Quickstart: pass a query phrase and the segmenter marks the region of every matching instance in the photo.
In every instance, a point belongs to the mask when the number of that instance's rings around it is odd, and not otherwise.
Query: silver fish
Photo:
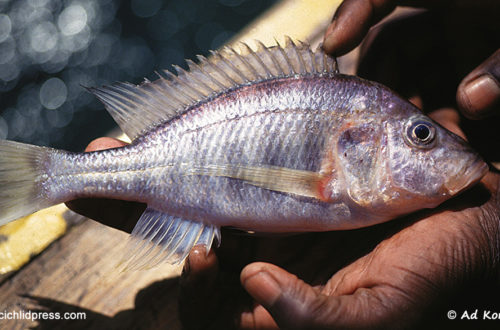
[[[256,51],[247,46],[241,54],[229,48],[212,53],[210,60],[199,56],[199,65],[188,60],[189,72],[177,67],[177,75],[168,72],[154,82],[146,81],[138,86],[121,82],[107,87],[88,89],[100,99],[122,129],[134,141],[129,146],[90,153],[74,153],[2,140],[0,144],[0,224],[5,223],[54,204],[84,197],[102,197],[142,202],[148,205],[132,233],[127,252],[129,268],[150,267],[164,261],[175,263],[183,261],[194,244],[211,245],[214,239],[220,240],[219,227],[228,226],[263,232],[296,232],[350,229],[377,224],[423,208],[432,208],[474,184],[487,172],[487,166],[465,141],[438,125],[414,106],[381,84],[338,73],[335,60],[319,50],[313,52],[307,44],[288,41],[286,45],[267,48],[260,44]]]

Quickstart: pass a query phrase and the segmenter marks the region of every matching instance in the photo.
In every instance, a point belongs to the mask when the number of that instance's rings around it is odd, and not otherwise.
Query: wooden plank
[[[256,20],[240,31],[228,44],[235,47],[241,41],[252,44],[254,40],[259,40],[268,46],[275,45],[275,38],[282,42],[284,36],[286,36],[313,44],[321,39],[336,9],[342,0],[313,0],[307,1],[287,0],[278,3]]]
[[[70,229],[69,233],[55,243],[43,253],[13,276],[5,281],[0,289],[0,312],[43,311],[55,313],[76,312],[86,312],[86,320],[40,320],[36,322],[29,320],[0,320],[1,328],[27,328],[39,324],[42,328],[53,325],[59,328],[65,328],[70,326],[100,328],[159,328],[180,329],[177,313],[177,291],[178,277],[181,270],[180,266],[163,265],[149,270],[118,273],[115,267],[127,238],[127,234],[88,220]]]
[[[39,253],[45,249],[52,242],[64,234],[69,223],[64,219],[63,214],[67,209],[63,204],[61,204],[38,212],[12,222],[0,227],[0,264],[0,280],[11,272],[18,270],[23,265],[30,260],[30,257]]]

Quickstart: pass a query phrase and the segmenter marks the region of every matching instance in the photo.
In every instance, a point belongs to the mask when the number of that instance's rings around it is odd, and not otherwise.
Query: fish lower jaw
[[[452,179],[445,183],[444,187],[447,191],[449,196],[453,196],[462,192],[466,190],[475,184],[488,172],[489,168],[487,164],[483,160],[478,158],[477,160],[473,162],[471,166],[467,167],[463,173],[458,174]]]

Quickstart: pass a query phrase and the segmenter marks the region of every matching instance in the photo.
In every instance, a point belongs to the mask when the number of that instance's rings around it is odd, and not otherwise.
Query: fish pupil
[[[436,130],[433,124],[429,122],[426,118],[421,118],[424,116],[420,116],[416,118],[410,118],[404,127],[404,136],[405,142],[414,147],[428,149],[432,148],[435,145],[432,143],[435,139],[436,135]]]
[[[418,139],[422,141],[426,141],[430,137],[431,133],[430,129],[426,126],[428,125],[420,124],[414,128],[414,134]]]

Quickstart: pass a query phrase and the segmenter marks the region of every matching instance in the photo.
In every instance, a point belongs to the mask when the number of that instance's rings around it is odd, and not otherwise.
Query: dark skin
[[[473,310],[479,301],[469,300],[466,288],[472,283],[480,283],[482,292],[499,288],[500,216],[500,175],[493,168],[476,187],[433,210],[424,211],[380,225],[352,231],[303,234],[292,236],[270,237],[246,236],[234,230],[223,230],[221,246],[206,254],[204,247],[195,247],[186,262],[181,280],[180,304],[181,318],[186,328],[213,329],[234,327],[247,328],[389,328],[414,326],[446,318],[446,311],[456,305]],[[419,30],[429,17],[401,22],[378,31],[378,37],[369,36],[364,48],[359,75],[388,85],[423,108],[436,120],[450,130],[471,140],[487,160],[499,162],[498,151],[491,147],[493,127],[498,127],[498,117],[490,117],[485,126],[483,121],[465,121],[456,109],[469,118],[479,119],[500,113],[500,52],[492,47],[473,47],[472,56],[437,56],[426,31]],[[324,48],[330,53],[339,55],[347,52],[359,43],[370,27],[404,1],[374,0],[346,0],[339,9],[325,35]],[[68,203],[69,207],[106,224],[130,231],[145,206],[125,202],[81,200]],[[466,15],[473,10],[490,12],[499,6],[490,1],[422,1],[403,2],[421,6],[459,6],[450,15]],[[443,26],[444,35],[434,29],[431,34],[449,49],[454,45],[470,46],[474,42],[476,30],[470,32],[470,41],[461,34],[459,44],[452,26]],[[123,142],[103,137],[91,143],[87,151],[123,146]],[[409,76],[405,68],[412,67],[426,56],[438,63],[428,62]],[[480,29],[498,28],[498,18],[492,23],[482,15]],[[426,88],[431,75],[442,88],[440,93],[432,93],[437,88]],[[447,16],[449,24],[461,21]],[[452,61],[454,70],[440,72],[447,69]],[[399,52],[410,44],[410,52]],[[485,301],[485,309],[496,309]],[[453,71],[461,71],[455,76],[449,75]],[[475,54],[482,59],[475,63]],[[376,71],[371,63],[378,63]]]

